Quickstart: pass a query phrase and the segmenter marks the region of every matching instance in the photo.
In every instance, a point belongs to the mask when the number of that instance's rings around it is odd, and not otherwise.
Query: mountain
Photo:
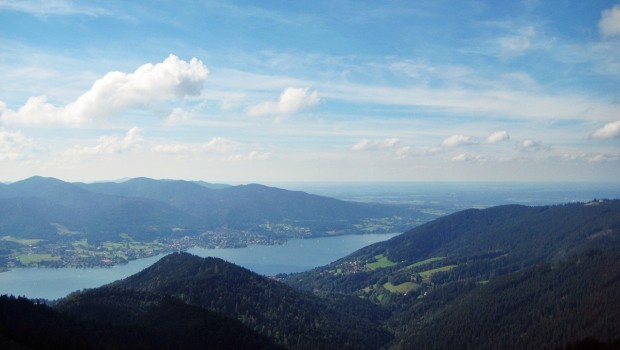
[[[77,232],[96,241],[106,240],[117,241],[120,233],[125,233],[135,239],[155,239],[172,236],[172,232],[182,231],[187,235],[194,235],[209,230],[224,229],[242,231],[250,230],[262,235],[278,237],[295,237],[360,232],[359,227],[367,220],[395,217],[394,225],[389,225],[382,231],[391,231],[427,216],[399,207],[346,202],[330,198],[258,185],[234,186],[212,189],[194,182],[175,180],[156,180],[145,178],[138,178],[119,183],[115,182],[86,184],[82,183],[69,183],[53,178],[33,177],[28,179],[0,187],[0,205],[5,209],[0,216],[0,232],[5,235],[27,238],[50,238],[58,224],[70,231]],[[16,228],[11,222],[20,222],[21,229]],[[33,220],[34,228],[28,225],[29,218]],[[41,232],[44,236],[38,237],[34,232]]]
[[[304,289],[330,291],[359,291],[389,277],[396,280],[408,279],[414,274],[420,280],[438,271],[433,277],[437,282],[440,278],[455,279],[471,279],[482,281],[535,264],[556,261],[587,250],[620,245],[620,200],[609,200],[551,206],[533,207],[514,205],[497,206],[485,209],[469,209],[439,218],[386,241],[371,245],[325,267],[286,278],[289,284]],[[418,292],[424,292],[424,284],[416,283]]]
[[[255,184],[224,187],[216,190],[188,181],[155,180],[146,178],[137,178],[121,183],[110,183],[82,184],[81,187],[98,193],[146,198],[166,203],[193,216],[198,217],[209,224],[211,228],[223,226],[241,229],[256,228],[257,224],[277,223],[308,227],[316,231],[325,231],[350,227],[353,222],[357,223],[364,219],[386,217],[397,215],[412,215],[411,211],[399,207],[348,202],[298,191],[291,191]]]
[[[86,237],[92,242],[119,240],[122,233],[130,233],[133,238],[151,240],[160,237],[171,236],[174,228],[181,227],[194,228],[198,220],[190,215],[164,203],[142,198],[133,198],[92,192],[78,185],[64,182],[53,178],[33,177],[6,186],[0,189],[0,208],[4,209],[0,215],[0,232],[4,235],[29,239],[42,239],[55,241],[67,238],[66,232],[79,233],[77,237]]]
[[[331,264],[304,273],[281,276],[282,280],[293,287],[318,293],[337,293],[357,296],[374,302],[392,310],[386,325],[396,336],[389,348],[400,349],[425,348],[519,349],[540,348],[546,349],[577,348],[591,344],[618,344],[620,337],[620,314],[617,306],[620,300],[620,200],[596,200],[591,202],[538,207],[512,205],[495,207],[481,210],[471,209],[449,215],[420,226],[390,240],[369,246]]]
[[[57,309],[66,314],[79,315],[91,321],[119,320],[124,323],[141,315],[153,301],[166,296],[182,301],[191,307],[213,311],[230,318],[237,319],[247,326],[275,340],[278,344],[294,349],[376,349],[387,343],[392,337],[380,325],[388,315],[385,310],[368,302],[352,297],[323,298],[295,290],[279,282],[272,280],[216,258],[201,258],[185,253],[173,253],[137,274],[103,287],[70,295],[58,303]]]
[[[421,303],[406,309],[407,314],[418,316],[404,324],[407,330],[404,337],[394,348],[401,349],[424,348],[452,349],[457,348],[496,349],[560,349],[584,339],[597,339],[602,342],[620,338],[620,314],[618,306],[620,299],[620,249],[605,250],[595,250],[576,255],[562,262],[539,264],[515,273],[502,276],[451,301],[442,306],[430,310]],[[440,299],[442,293],[450,294],[450,287],[430,297]],[[426,304],[436,302],[442,304],[440,300],[428,300]]]
[[[203,181],[191,181],[193,182],[200,185],[210,189],[221,189],[225,188],[230,187],[230,185],[224,184],[215,183],[211,183]]]

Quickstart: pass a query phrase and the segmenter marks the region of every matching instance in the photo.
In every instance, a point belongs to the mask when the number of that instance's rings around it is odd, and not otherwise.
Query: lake
[[[241,248],[220,249],[190,248],[188,252],[203,257],[211,256],[221,258],[249,269],[263,275],[275,275],[279,273],[289,273],[305,271],[320,266],[325,265],[370,244],[386,240],[398,234],[378,234],[350,235],[304,239],[292,239],[281,245],[262,246],[258,245]],[[153,264],[166,254],[131,261],[127,264],[106,268],[34,268],[16,269],[0,274],[0,294],[10,294],[33,298],[56,299],[63,297],[72,292],[86,288],[94,288],[127,277],[140,271]]]

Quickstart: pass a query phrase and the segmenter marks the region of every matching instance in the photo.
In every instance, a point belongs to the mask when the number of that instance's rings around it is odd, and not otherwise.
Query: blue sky
[[[142,176],[157,178],[194,179],[232,183],[298,181],[618,181],[620,172],[620,3],[616,1],[358,1],[67,1],[0,1],[0,181],[14,181],[34,175],[52,176],[71,181],[93,181]]]

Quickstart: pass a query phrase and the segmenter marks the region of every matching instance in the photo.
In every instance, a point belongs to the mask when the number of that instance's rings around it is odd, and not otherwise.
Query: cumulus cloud
[[[95,146],[83,146],[77,145],[70,149],[64,152],[64,156],[91,156],[126,153],[130,151],[140,144],[144,142],[143,129],[138,127],[134,127],[128,131],[124,137],[114,136],[103,136],[99,138]]]
[[[451,160],[455,162],[464,162],[470,160],[470,159],[464,152],[453,157]]]
[[[229,161],[250,161],[267,160],[271,158],[271,154],[267,152],[263,153],[256,151],[252,151],[246,154],[240,154],[234,155],[228,158]]]
[[[227,153],[236,150],[238,147],[238,143],[221,137],[216,137],[207,142],[201,143],[186,143],[164,144],[153,145],[151,149],[156,152],[170,154],[177,154],[181,155],[188,154],[197,154],[220,153]]]
[[[453,162],[485,162],[486,158],[476,155],[472,156],[465,153],[461,153],[451,158],[452,163]]]
[[[471,137],[463,135],[457,134],[455,134],[443,140],[441,144],[442,147],[449,147],[464,146],[476,144],[476,143]]]
[[[517,146],[518,150],[522,152],[536,152],[546,150],[550,148],[540,142],[535,141],[531,139],[523,139]]]
[[[494,132],[487,137],[486,139],[486,143],[492,144],[504,141],[506,141],[510,139],[508,132],[504,131],[496,131],[498,132]]]
[[[392,153],[396,159],[403,159],[409,154],[411,150],[411,146],[402,146],[400,140],[397,138],[388,138],[381,140],[373,140],[363,139],[358,142],[350,148],[354,151],[386,151]]]
[[[289,115],[301,110],[315,107],[320,101],[317,91],[309,92],[309,88],[301,88],[289,87],[281,93],[278,101],[269,101],[260,103],[250,107],[247,110],[247,114],[252,117],[271,116],[284,116]]]
[[[620,36],[620,5],[617,5],[612,8],[602,11],[602,16],[598,23],[600,33],[604,37]]]
[[[124,111],[135,109],[148,109],[163,102],[180,99],[200,93],[208,73],[206,66],[196,58],[192,58],[189,62],[184,61],[173,55],[169,55],[162,63],[154,64],[145,64],[132,73],[114,72],[107,73],[104,77],[96,81],[90,89],[73,101],[64,106],[56,106],[48,102],[46,96],[31,97],[19,110],[15,111],[6,108],[0,109],[1,117],[4,122],[11,123],[38,124],[61,124],[78,125],[98,121],[103,121]]]
[[[19,132],[12,132],[8,131],[0,130],[0,161],[10,161],[21,160],[26,158],[26,152],[33,147],[33,141]]]
[[[373,140],[363,139],[358,142],[352,146],[352,150],[359,151],[376,150],[389,149],[397,146],[401,141],[397,138],[389,138],[382,140]]]
[[[616,138],[620,138],[620,120],[615,122],[611,122],[596,130],[590,135],[591,138],[606,139]]]

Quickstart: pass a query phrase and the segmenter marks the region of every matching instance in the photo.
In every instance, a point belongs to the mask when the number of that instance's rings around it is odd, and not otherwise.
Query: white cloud
[[[471,139],[471,137],[458,134],[455,134],[443,140],[441,144],[442,147],[449,147],[464,146],[476,144],[476,142]]]
[[[126,110],[150,108],[162,102],[179,99],[200,93],[209,70],[198,59],[193,58],[188,62],[181,60],[176,56],[170,55],[162,63],[154,64],[146,64],[140,67],[133,73],[111,72],[95,82],[91,88],[76,100],[64,106],[55,106],[47,101],[45,96],[32,97],[16,112],[5,108],[0,110],[2,121],[9,123],[38,124],[61,124],[78,125],[98,121],[103,121]]]
[[[357,151],[369,151],[389,149],[393,148],[399,144],[400,140],[397,138],[388,138],[383,140],[374,140],[372,141],[367,139],[363,139],[358,142],[352,146],[352,150]]]
[[[25,159],[26,156],[25,153],[26,152],[33,147],[33,141],[19,132],[12,132],[0,130],[0,161],[12,161]]]
[[[251,161],[266,160],[271,159],[271,154],[267,152],[263,153],[256,151],[252,151],[247,154],[239,154],[232,156],[227,159],[230,161]]]
[[[403,159],[407,157],[411,152],[411,146],[402,146],[401,141],[397,138],[387,138],[382,140],[373,140],[363,139],[358,142],[350,148],[354,151],[387,152],[392,153],[395,159]]]
[[[522,152],[536,152],[546,150],[550,149],[548,148],[550,147],[545,145],[540,142],[535,141],[531,139],[523,139],[517,146],[518,150]]]
[[[176,154],[180,155],[189,154],[222,153],[227,153],[236,150],[238,147],[238,143],[221,137],[216,137],[205,143],[186,143],[164,144],[166,143],[152,145],[151,149],[156,152],[170,154]]]
[[[492,144],[497,143],[502,141],[506,141],[510,139],[510,137],[507,131],[496,131],[498,132],[494,132],[487,137],[486,139],[486,143]]]
[[[451,160],[455,162],[464,162],[470,160],[470,158],[464,153],[462,153],[458,155],[453,157]]]
[[[451,158],[452,163],[453,162],[486,162],[487,160],[486,158],[476,155],[472,156],[465,153],[461,153]]]
[[[124,137],[112,136],[103,136],[99,138],[95,146],[83,146],[77,145],[70,149],[64,152],[64,156],[91,156],[126,153],[130,151],[140,144],[144,142],[143,129],[138,127],[134,127],[128,131]]]
[[[620,5],[617,5],[612,8],[602,11],[602,16],[598,23],[600,33],[604,37],[620,36]]]
[[[585,161],[591,163],[596,163],[611,162],[620,160],[620,155],[597,153],[583,153],[581,154],[563,154],[561,158],[565,161]]]
[[[271,101],[263,102],[248,108],[247,111],[248,116],[255,117],[267,116],[271,115],[276,116],[284,116],[289,115],[301,110],[314,107],[320,102],[317,90],[309,93],[308,88],[298,88],[290,87],[282,92],[277,102]]]
[[[606,139],[616,138],[620,138],[620,120],[615,122],[611,122],[596,130],[590,135],[591,138]]]

